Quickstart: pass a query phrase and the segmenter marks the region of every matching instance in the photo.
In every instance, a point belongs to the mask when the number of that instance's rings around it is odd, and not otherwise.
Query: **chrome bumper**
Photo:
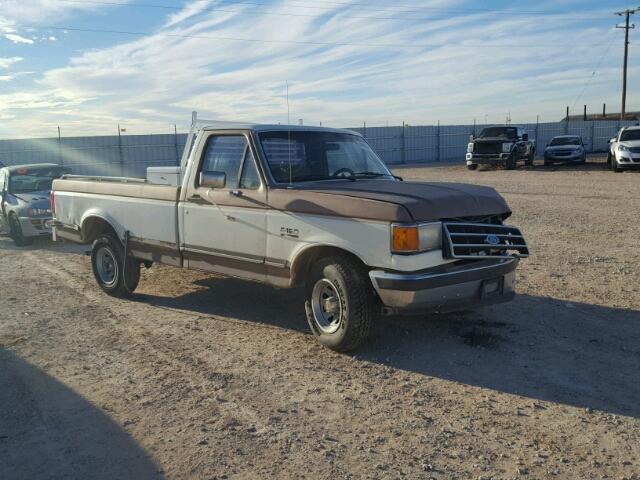
[[[480,260],[461,265],[451,264],[418,274],[390,272],[373,270],[369,274],[374,287],[384,305],[393,313],[446,312],[462,310],[479,306],[510,301],[515,296],[515,270],[519,262],[517,258],[495,260]]]
[[[500,154],[466,154],[466,164],[469,165],[473,164],[484,165],[490,165],[499,164],[506,161],[509,157],[511,153],[504,153]]]

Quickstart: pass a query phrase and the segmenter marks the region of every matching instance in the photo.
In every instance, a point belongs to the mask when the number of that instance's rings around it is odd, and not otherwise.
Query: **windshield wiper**
[[[309,175],[305,176],[299,177],[294,177],[292,181],[294,182],[305,181],[311,181],[332,180],[341,180],[341,179],[350,181],[355,183],[356,179],[352,176],[342,176],[320,175]]]
[[[400,181],[403,181],[403,178],[389,173],[374,172],[370,171],[366,171],[364,172],[358,172],[353,175],[358,176],[364,176],[375,177],[390,176]]]

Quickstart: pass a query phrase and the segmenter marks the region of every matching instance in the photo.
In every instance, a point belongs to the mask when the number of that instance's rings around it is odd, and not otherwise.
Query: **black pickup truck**
[[[466,155],[466,163],[469,170],[475,170],[480,165],[496,165],[503,166],[509,170],[516,168],[518,160],[524,160],[524,165],[533,166],[536,151],[535,142],[531,141],[523,127],[511,126],[491,126],[483,129],[478,136],[471,136]]]

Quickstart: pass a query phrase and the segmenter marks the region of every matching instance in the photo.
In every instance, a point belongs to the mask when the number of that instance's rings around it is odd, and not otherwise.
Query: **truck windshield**
[[[280,183],[325,180],[344,177],[353,178],[376,178],[391,179],[392,175],[380,159],[360,136],[352,134],[336,132],[306,131],[273,131],[260,133],[259,137],[269,168],[274,179]]]
[[[621,133],[620,137],[620,141],[629,141],[640,140],[640,129],[635,129],[631,130],[626,130]]]
[[[557,137],[552,139],[549,145],[551,146],[572,145],[581,145],[581,140],[577,137]]]
[[[38,191],[47,191],[51,190],[53,180],[60,177],[65,172],[60,169],[35,169],[31,170],[26,168],[11,172],[9,179],[9,192],[14,194],[35,192]]]
[[[478,138],[502,138],[513,139],[517,138],[517,129],[514,127],[489,127],[482,130]]]

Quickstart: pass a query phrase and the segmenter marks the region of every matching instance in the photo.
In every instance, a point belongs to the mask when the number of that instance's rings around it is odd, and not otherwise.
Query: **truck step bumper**
[[[374,270],[369,273],[373,285],[388,313],[412,314],[427,312],[448,312],[462,310],[479,306],[505,302],[512,300],[515,294],[515,270],[519,262],[516,257],[502,260],[481,260],[459,265],[455,264],[421,273],[411,274]]]

